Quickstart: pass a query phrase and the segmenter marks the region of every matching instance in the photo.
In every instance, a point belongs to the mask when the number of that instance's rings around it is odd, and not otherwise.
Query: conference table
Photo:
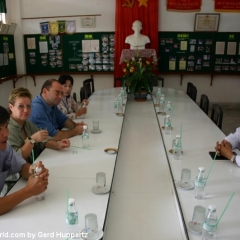
[[[221,141],[225,136],[200,108],[183,92],[172,89],[162,88],[166,100],[171,100],[173,107],[172,119],[173,129],[171,135],[166,135],[162,127],[165,116],[157,114],[158,108],[154,106],[154,99],[149,98],[146,102],[136,102],[130,96],[125,100],[124,116],[117,116],[114,112],[113,103],[120,90],[119,88],[97,90],[89,99],[88,111],[84,121],[88,125],[90,134],[90,144],[89,149],[81,149],[82,141],[81,136],[71,137],[71,148],[60,151],[45,149],[37,160],[41,160],[50,171],[49,184],[44,201],[36,201],[34,197],[26,200],[4,215],[0,216],[0,239],[65,239],[66,226],[65,222],[67,191],[71,198],[75,199],[79,215],[79,225],[81,230],[85,227],[84,216],[88,213],[97,213],[99,229],[103,229],[104,233],[103,239],[109,240],[156,239],[201,239],[200,235],[193,233],[187,229],[187,223],[191,220],[194,206],[199,205],[207,206],[211,203],[217,205],[217,212],[219,216],[226,205],[233,191],[235,194],[217,229],[218,239],[239,239],[240,234],[238,228],[240,221],[239,205],[240,167],[228,161],[216,161],[209,177],[206,188],[206,197],[202,200],[194,199],[194,189],[184,190],[177,188],[175,183],[180,180],[182,168],[190,168],[192,173],[192,180],[194,180],[199,166],[204,166],[207,173],[212,162],[208,152],[213,151],[216,141]],[[110,192],[102,195],[93,193],[92,188],[96,183],[96,172],[106,172],[107,186],[111,187]],[[182,124],[182,133],[183,155],[180,160],[175,160],[169,151],[172,147],[172,141],[179,132]],[[99,120],[99,125],[102,132],[98,134],[91,133],[93,120]],[[20,179],[13,188],[10,193],[22,188],[26,185],[26,180]],[[106,148],[118,148],[118,154],[105,153]]]

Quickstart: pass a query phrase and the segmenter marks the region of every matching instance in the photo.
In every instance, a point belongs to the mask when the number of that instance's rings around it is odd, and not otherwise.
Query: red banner
[[[215,11],[227,11],[231,12],[234,11],[239,12],[240,10],[240,1],[238,0],[215,0]]]
[[[189,11],[199,11],[201,8],[201,0],[168,0],[167,3],[167,10],[172,10]]]

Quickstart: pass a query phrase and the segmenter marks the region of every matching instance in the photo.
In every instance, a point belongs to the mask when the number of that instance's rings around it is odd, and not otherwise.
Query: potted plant
[[[124,72],[123,79],[123,86],[127,88],[127,92],[128,92],[135,95],[135,98],[146,98],[147,94],[151,93],[153,89],[153,85],[157,78],[158,77],[156,72],[157,68],[157,61],[153,59],[153,57],[147,58],[149,57],[141,57],[137,55],[129,60],[125,60],[122,64],[123,72]],[[144,93],[144,96],[140,96],[143,95]]]

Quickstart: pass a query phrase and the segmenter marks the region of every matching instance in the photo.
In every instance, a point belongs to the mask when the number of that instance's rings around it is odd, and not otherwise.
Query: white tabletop
[[[222,141],[225,136],[222,132],[200,108],[195,102],[194,102],[183,92],[172,89],[161,89],[165,95],[166,101],[171,101],[173,106],[172,124],[173,128],[171,135],[166,135],[163,129],[161,129],[166,151],[173,175],[173,179],[175,182],[181,179],[181,172],[182,168],[190,168],[193,182],[198,172],[198,167],[203,166],[207,176],[211,166],[212,160],[207,152],[216,150],[214,148],[217,141]],[[185,223],[191,220],[194,206],[197,205],[202,205],[207,208],[209,204],[215,204],[217,207],[217,213],[219,217],[224,209],[232,193],[235,192],[235,195],[232,201],[219,224],[217,232],[217,239],[240,239],[240,233],[239,228],[240,218],[239,201],[240,195],[239,191],[240,187],[240,168],[236,165],[227,160],[217,160],[214,164],[205,188],[206,196],[204,200],[198,200],[194,198],[194,189],[190,190],[182,190],[177,187],[177,191],[180,201],[181,208],[183,212]],[[182,123],[182,133],[183,155],[182,160],[174,160],[173,155],[169,151],[172,147],[172,140],[175,136],[180,134]],[[164,116],[158,114],[158,119],[161,127],[164,125]],[[189,231],[189,239],[199,239],[199,236]]]
[[[194,180],[199,166],[204,166],[207,174],[212,162],[208,154],[209,150],[213,152],[216,141],[221,141],[225,136],[208,117],[185,93],[171,89],[163,89],[166,100],[171,100],[174,108],[173,113],[173,129],[171,135],[166,135],[159,125],[163,126],[164,116],[157,115],[152,100],[139,103],[129,99],[126,108],[125,117],[118,117],[113,112],[113,102],[120,90],[115,88],[97,91],[91,96],[87,114],[84,120],[92,130],[92,121],[98,119],[100,123],[101,134],[90,134],[90,150],[72,147],[62,151],[46,149],[39,157],[50,171],[49,185],[44,202],[36,202],[34,198],[29,199],[18,205],[8,213],[0,216],[0,232],[8,233],[25,234],[25,237],[19,235],[17,239],[32,239],[26,235],[28,232],[37,234],[33,239],[43,239],[40,233],[53,234],[44,239],[62,239],[56,233],[65,233],[66,191],[70,191],[70,197],[75,198],[77,207],[79,211],[79,220],[80,228],[84,228],[84,215],[90,212],[96,213],[98,217],[99,228],[104,228],[106,240],[159,239],[175,240],[180,239],[200,239],[200,236],[187,231],[185,236],[185,225],[191,220],[194,206],[199,205],[207,206],[211,203],[216,205],[219,217],[232,193],[236,193],[220,223],[217,231],[218,239],[239,239],[240,235],[239,227],[240,219],[240,211],[238,207],[240,183],[240,167],[228,161],[216,161],[214,165],[206,187],[206,198],[202,200],[194,199],[194,190],[182,190],[175,187],[175,182],[181,179],[181,168],[190,168],[192,173],[192,180]],[[95,184],[95,176],[98,171],[106,172],[108,186],[113,182],[111,197],[109,203],[109,194],[99,195],[94,194],[91,189]],[[169,151],[172,147],[172,141],[179,132],[182,124],[183,158],[175,161]],[[81,147],[82,141],[80,135],[70,139],[72,146]],[[105,154],[104,149],[110,147],[119,148],[118,155]],[[27,182],[20,180],[14,187],[12,191],[19,189]],[[12,239],[5,238],[0,235],[2,239]]]

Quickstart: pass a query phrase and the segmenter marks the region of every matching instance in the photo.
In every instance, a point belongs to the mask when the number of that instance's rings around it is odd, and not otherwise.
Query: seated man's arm
[[[228,135],[225,139],[225,140],[231,144],[232,149],[239,148],[240,144],[240,128],[237,128],[235,132],[236,133],[232,133]]]
[[[21,170],[20,173],[24,178],[28,178],[28,181],[26,186],[18,191],[1,198],[0,199],[0,215],[4,214],[23,201],[33,196],[37,195],[41,193],[47,189],[48,181],[48,170],[45,169],[43,165],[42,165],[40,161],[37,165],[43,168],[43,171],[40,173],[38,178],[33,178],[33,175],[30,174],[32,171],[30,164],[27,163],[23,165]]]
[[[73,136],[79,135],[82,134],[83,130],[83,125],[81,124],[77,124],[73,121],[71,119],[67,119],[64,124],[64,127],[68,128],[70,130],[62,131],[58,131],[58,133],[54,136],[54,140],[58,141],[59,140],[69,138]]]

